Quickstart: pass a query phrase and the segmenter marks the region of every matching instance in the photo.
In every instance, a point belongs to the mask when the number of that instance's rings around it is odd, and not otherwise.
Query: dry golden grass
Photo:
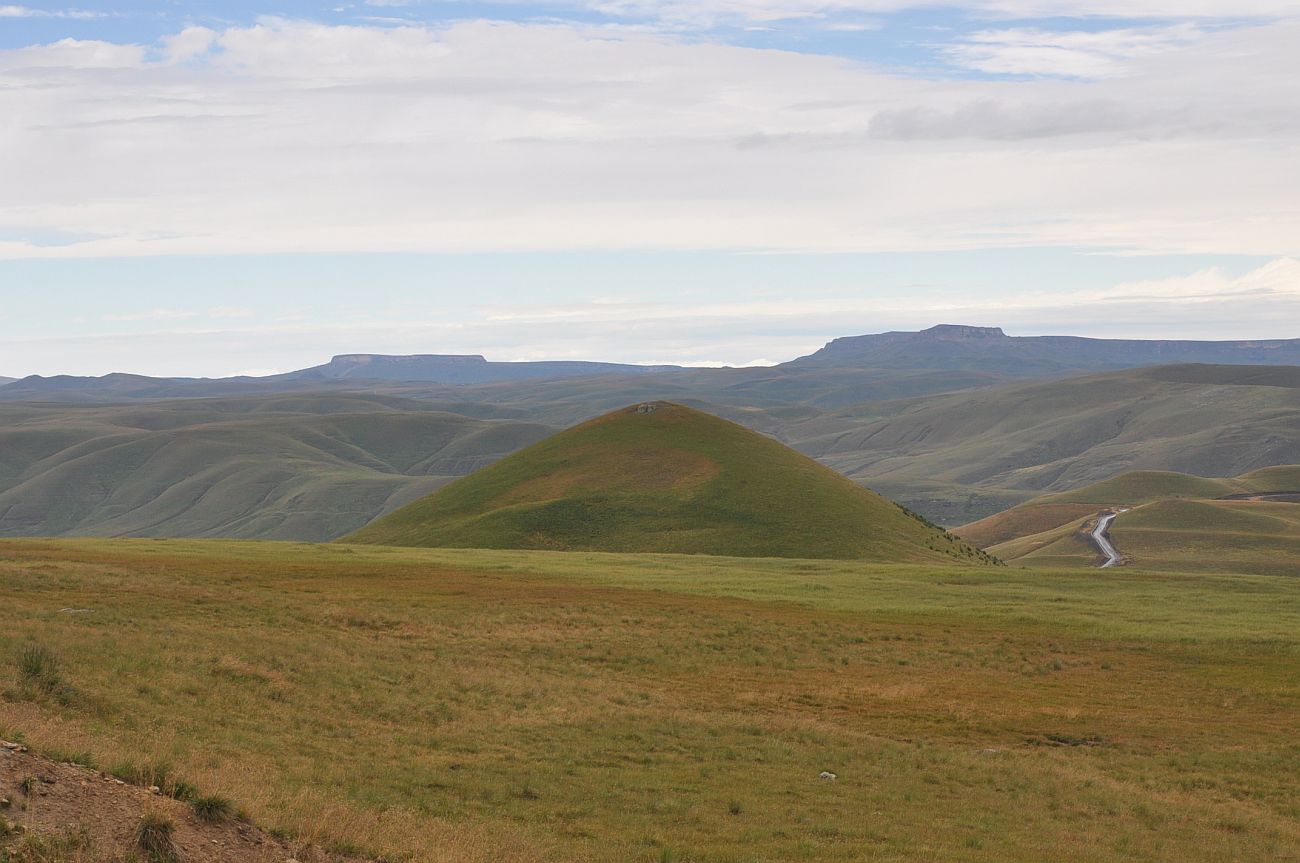
[[[205,792],[231,797],[263,824],[336,849],[436,861],[1262,860],[1300,857],[1300,819],[1294,726],[1300,707],[1300,584],[1286,579],[1054,573],[657,556],[406,550],[234,543],[81,541],[0,543],[0,733],[21,732],[37,748],[88,755],[101,765],[165,763]],[[51,647],[75,696],[67,705],[21,691],[10,656],[32,639]]]

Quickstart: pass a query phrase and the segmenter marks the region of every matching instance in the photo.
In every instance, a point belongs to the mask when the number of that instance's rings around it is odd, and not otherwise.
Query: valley
[[[763,433],[948,528],[978,520],[1043,494],[1080,487],[1129,470],[1152,469],[1225,476],[1278,464],[1300,463],[1300,367],[1167,366],[1024,383],[962,373],[852,369],[780,369],[713,370],[459,386],[365,381],[301,392],[201,398],[160,396],[111,404],[82,401],[0,403],[0,535],[134,535],[331,540],[452,480],[559,430],[629,404],[660,399],[698,408]],[[91,490],[71,508],[61,506],[70,488]]]

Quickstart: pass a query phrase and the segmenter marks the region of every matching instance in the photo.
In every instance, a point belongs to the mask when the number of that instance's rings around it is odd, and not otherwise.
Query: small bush
[[[210,824],[224,823],[232,820],[235,816],[234,804],[227,798],[217,795],[194,796],[190,801],[190,805],[199,819]]]
[[[136,830],[136,845],[151,863],[178,863],[179,855],[172,838],[175,827],[170,818],[160,812],[151,812],[143,816]]]

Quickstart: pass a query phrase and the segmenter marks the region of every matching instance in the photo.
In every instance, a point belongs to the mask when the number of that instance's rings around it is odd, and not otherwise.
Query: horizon
[[[243,377],[256,379],[275,376],[327,365],[341,359],[357,357],[412,358],[447,357],[476,359],[489,364],[505,364],[538,362],[611,363],[630,366],[653,367],[663,366],[675,369],[740,369],[769,368],[787,364],[814,354],[837,340],[901,333],[918,334],[941,328],[997,329],[1003,338],[1082,338],[1100,341],[1172,341],[1242,343],[1251,342],[1276,342],[1300,340],[1300,336],[1256,339],[1195,339],[1179,340],[1157,339],[1121,339],[1102,336],[1081,336],[1068,333],[1009,333],[1001,326],[954,323],[937,323],[915,330],[888,330],[875,333],[859,333],[836,336],[804,353],[774,361],[758,361],[746,364],[711,363],[694,365],[652,361],[630,362],[614,361],[598,357],[560,358],[541,357],[526,359],[499,359],[480,353],[420,353],[394,354],[375,351],[351,351],[332,354],[326,359],[297,367],[273,370],[258,374],[204,375],[153,375],[127,370],[116,370],[95,375],[70,375],[66,373],[15,375],[0,374],[0,379],[8,378],[17,381],[33,378],[77,377],[96,378],[118,375],[145,377],[202,380],[219,380]]]

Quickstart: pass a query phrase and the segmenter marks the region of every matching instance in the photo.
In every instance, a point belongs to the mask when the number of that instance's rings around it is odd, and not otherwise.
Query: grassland
[[[230,797],[267,827],[346,850],[431,861],[1175,861],[1300,859],[1300,788],[1294,718],[1300,714],[1300,580],[1244,576],[1058,572],[655,555],[403,549],[226,541],[0,541],[0,735],[21,735],[36,748],[118,769],[164,765],[208,793]],[[15,658],[34,641],[57,656],[54,687],[23,680]]]
[[[431,404],[373,395],[306,394],[269,397],[174,401],[136,406],[89,406],[0,404],[0,534],[13,536],[126,535],[331,540],[464,474],[551,433],[553,429],[536,423],[478,418],[435,410]]]
[[[889,501],[770,438],[704,412],[667,402],[621,408],[533,445],[350,534],[344,541],[383,545],[691,553],[755,557],[837,558],[919,562],[953,559],[988,565],[985,555],[906,512]]]
[[[1229,571],[1279,575],[1300,575],[1300,503],[1266,499],[1240,499],[1255,495],[1300,491],[1300,466],[1282,465],[1228,478],[1206,478],[1172,472],[1134,471],[1070,492],[1043,496],[956,530],[957,534],[1007,560],[1034,566],[1091,566],[1100,561],[1098,551],[1088,537],[1099,512],[1125,509],[1111,525],[1111,538],[1128,561],[1147,568],[1184,572]]]
[[[1042,382],[1008,384],[998,375],[929,370],[806,368],[707,370],[459,387],[393,382],[357,382],[344,392],[339,382],[294,382],[301,392],[265,394],[266,383],[161,382],[121,377],[85,392],[67,381],[45,388],[0,389],[0,535],[178,536],[322,541],[336,538],[449,482],[561,429],[635,401],[666,399],[695,406],[768,435],[947,527],[971,522],[1048,492],[1066,492],[1134,469],[1180,471],[1209,477],[1237,475],[1273,464],[1300,463],[1300,371],[1293,367],[1187,366],[1132,370]],[[127,404],[29,403],[18,399],[116,399]],[[235,395],[242,386],[263,393]],[[192,398],[205,391],[222,397]]]

